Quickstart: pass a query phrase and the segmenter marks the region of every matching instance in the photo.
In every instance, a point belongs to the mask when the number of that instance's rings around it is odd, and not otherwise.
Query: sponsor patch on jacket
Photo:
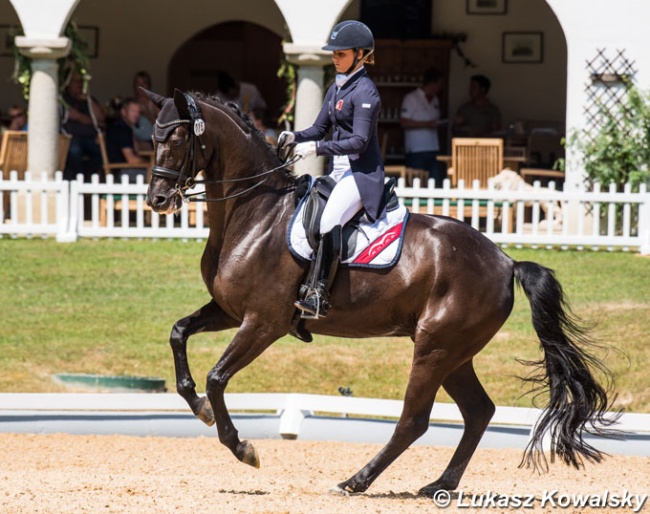
[[[371,108],[371,104],[369,103],[362,103],[362,108]]]
[[[341,98],[336,104],[336,110],[341,110],[343,105],[343,101]]]

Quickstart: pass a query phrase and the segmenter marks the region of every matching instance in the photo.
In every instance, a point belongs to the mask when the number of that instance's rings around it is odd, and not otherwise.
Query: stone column
[[[324,95],[324,66],[331,63],[331,57],[329,52],[322,51],[319,47],[297,45],[290,43],[284,43],[284,51],[289,62],[298,65],[294,130],[302,130],[312,125],[321,109]],[[298,175],[308,173],[315,176],[323,175],[325,161],[323,157],[312,157],[306,160],[297,162],[293,168]]]
[[[28,110],[28,170],[39,174],[45,170],[52,178],[58,167],[58,135],[59,131],[58,86],[58,66],[57,59],[66,56],[70,50],[70,42],[68,38],[60,37],[55,39],[39,40],[23,37],[16,37],[16,44],[22,54],[32,59],[32,78],[30,86],[30,94]]]

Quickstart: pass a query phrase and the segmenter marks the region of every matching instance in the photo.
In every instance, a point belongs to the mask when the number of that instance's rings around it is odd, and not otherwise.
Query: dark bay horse
[[[401,415],[390,441],[365,467],[334,489],[342,493],[365,491],[375,479],[427,429],[437,390],[442,386],[459,406],[465,425],[463,437],[442,476],[419,491],[424,495],[456,488],[496,408],[474,373],[473,357],[489,342],[510,315],[513,306],[515,282],[521,285],[531,304],[532,320],[543,351],[537,385],[548,390],[548,401],[521,464],[546,467],[541,440],[549,435],[552,455],[578,468],[584,460],[600,462],[602,453],[582,440],[586,432],[611,436],[608,390],[596,377],[609,381],[609,371],[587,351],[592,343],[572,316],[553,272],[533,262],[514,262],[486,237],[463,222],[449,218],[413,214],[408,221],[401,260],[390,270],[339,270],[332,292],[332,307],[326,319],[306,321],[306,329],[314,333],[351,338],[407,335],[413,342],[413,361]],[[158,213],[172,214],[180,208],[185,192],[201,169],[204,174],[210,231],[200,268],[212,301],[175,323],[170,336],[178,393],[187,401],[194,414],[209,425],[216,422],[219,438],[241,462],[258,467],[259,458],[251,442],[240,440],[224,403],[224,392],[231,378],[291,329],[294,303],[307,266],[294,259],[287,247],[286,232],[294,207],[295,178],[283,169],[281,161],[246,117],[214,98],[177,91],[172,99],[149,93],[161,110],[155,129],[155,164],[146,202]],[[197,396],[186,353],[188,338],[195,333],[235,328],[239,330],[207,377],[205,398]]]

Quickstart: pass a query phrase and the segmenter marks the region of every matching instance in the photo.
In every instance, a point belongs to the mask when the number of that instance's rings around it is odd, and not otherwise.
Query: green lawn
[[[52,240],[0,239],[0,313],[0,392],[62,391],[62,387],[50,378],[60,372],[163,377],[169,389],[174,390],[173,365],[167,339],[173,322],[204,304],[209,299],[200,277],[199,260],[204,243],[171,241],[83,240],[73,244],[59,244]],[[507,253],[519,260],[533,260],[556,270],[577,314],[597,324],[593,332],[599,340],[612,344],[621,351],[600,355],[615,373],[619,404],[634,412],[650,412],[650,391],[646,374],[650,359],[650,259],[624,253],[556,251],[507,249]],[[336,394],[339,386],[350,387],[356,396],[402,398],[409,372],[412,342],[404,338],[346,340],[319,336],[309,345],[287,336],[231,381],[229,392],[276,391]],[[498,405],[530,405],[530,397],[521,398],[523,384],[514,377],[525,375],[529,370],[514,360],[538,358],[538,344],[531,326],[528,302],[520,291],[513,314],[494,340],[476,358],[476,368],[488,392]],[[201,334],[190,339],[189,352],[194,377],[202,391],[205,375],[220,356],[234,332]],[[449,401],[442,393],[439,399]]]

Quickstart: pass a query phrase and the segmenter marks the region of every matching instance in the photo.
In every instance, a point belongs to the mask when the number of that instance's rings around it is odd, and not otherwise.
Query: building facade
[[[184,5],[168,0],[158,0],[154,10],[148,2],[117,0],[93,3],[87,0],[1,0],[0,11],[6,27],[21,24],[25,35],[15,40],[20,51],[33,58],[32,94],[29,100],[29,169],[53,171],[56,165],[57,97],[57,59],[70,50],[67,39],[62,36],[65,25],[72,18],[92,36],[92,94],[103,101],[131,94],[131,78],[136,71],[144,69],[151,73],[155,91],[169,94],[183,75],[204,78],[223,68],[239,80],[255,82],[277,115],[284,83],[274,75],[279,54],[299,67],[294,128],[301,129],[311,124],[322,102],[329,55],[320,49],[335,24],[342,19],[364,19],[373,7],[372,0],[197,0]],[[589,124],[589,107],[594,101],[594,88],[617,86],[594,82],[594,76],[627,70],[641,89],[650,89],[650,50],[645,42],[645,22],[650,14],[650,1],[637,0],[497,0],[487,5],[473,0],[430,0],[430,37],[464,39],[450,52],[446,97],[449,115],[466,99],[469,77],[477,72],[489,76],[493,84],[490,96],[501,109],[504,128],[526,119],[563,125],[568,130],[579,129]],[[508,34],[541,35],[532,59],[511,59]],[[20,88],[4,80],[0,86],[3,110],[20,100]],[[583,176],[576,158],[567,155],[567,184],[580,182]],[[13,58],[0,56],[0,73],[8,78],[13,68]]]

